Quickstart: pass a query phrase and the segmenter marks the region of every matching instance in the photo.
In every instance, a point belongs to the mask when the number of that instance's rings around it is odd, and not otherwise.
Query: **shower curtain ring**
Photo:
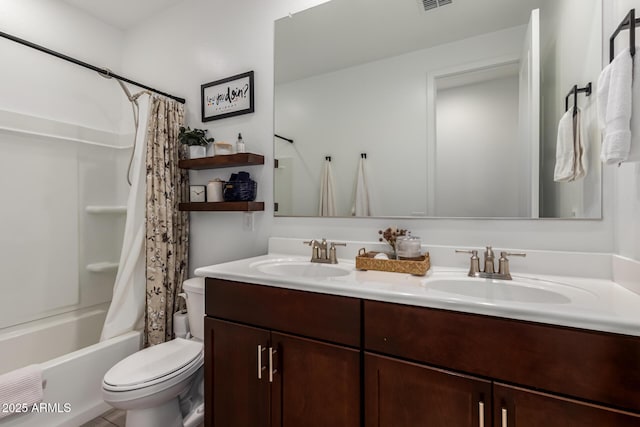
[[[112,79],[111,70],[107,68],[104,68],[100,71],[98,71],[98,74],[103,77],[108,79]]]

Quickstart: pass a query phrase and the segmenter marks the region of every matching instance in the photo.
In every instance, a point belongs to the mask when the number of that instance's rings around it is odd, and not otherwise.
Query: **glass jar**
[[[397,259],[410,259],[419,258],[421,255],[421,239],[415,236],[411,236],[409,232],[406,236],[401,236],[396,239],[396,249]]]

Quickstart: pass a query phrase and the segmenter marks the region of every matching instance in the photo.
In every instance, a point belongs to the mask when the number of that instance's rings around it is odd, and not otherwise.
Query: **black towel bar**
[[[635,28],[640,26],[640,19],[636,19],[635,14],[635,9],[631,9],[629,13],[625,17],[613,33],[610,39],[610,62],[614,60],[615,54],[615,39],[620,32],[624,30],[629,30],[629,47],[631,56],[634,57],[636,51],[635,34]],[[631,31],[632,27],[634,30]]]
[[[577,114],[577,97],[578,93],[585,92],[586,96],[590,96],[592,92],[592,84],[590,81],[586,86],[582,88],[578,88],[575,84],[565,98],[565,113],[569,108],[569,99],[573,94],[574,98],[574,108],[573,115]]]

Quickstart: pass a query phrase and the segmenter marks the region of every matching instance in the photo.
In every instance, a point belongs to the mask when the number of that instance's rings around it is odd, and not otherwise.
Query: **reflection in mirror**
[[[586,127],[588,174],[576,182],[554,182],[557,124],[564,111],[564,96],[574,84],[581,86],[597,80],[601,64],[601,0],[458,0],[426,12],[419,0],[334,0],[275,23],[275,133],[295,141],[274,138],[274,150],[279,166],[275,171],[276,216],[318,216],[325,157],[330,156],[335,187],[332,196],[338,216],[349,217],[364,200],[371,206],[371,214],[380,217],[424,217],[599,218],[601,214],[601,174],[598,156],[600,139],[595,118],[595,97],[580,96],[578,102]],[[363,181],[360,162],[364,162],[367,175]]]

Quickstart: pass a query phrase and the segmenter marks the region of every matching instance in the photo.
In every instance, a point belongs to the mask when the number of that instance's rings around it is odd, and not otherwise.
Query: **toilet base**
[[[156,427],[160,426],[167,427],[183,427],[183,418],[180,409],[179,400],[177,397],[160,405],[144,409],[132,409],[127,411],[126,416],[126,427]]]

